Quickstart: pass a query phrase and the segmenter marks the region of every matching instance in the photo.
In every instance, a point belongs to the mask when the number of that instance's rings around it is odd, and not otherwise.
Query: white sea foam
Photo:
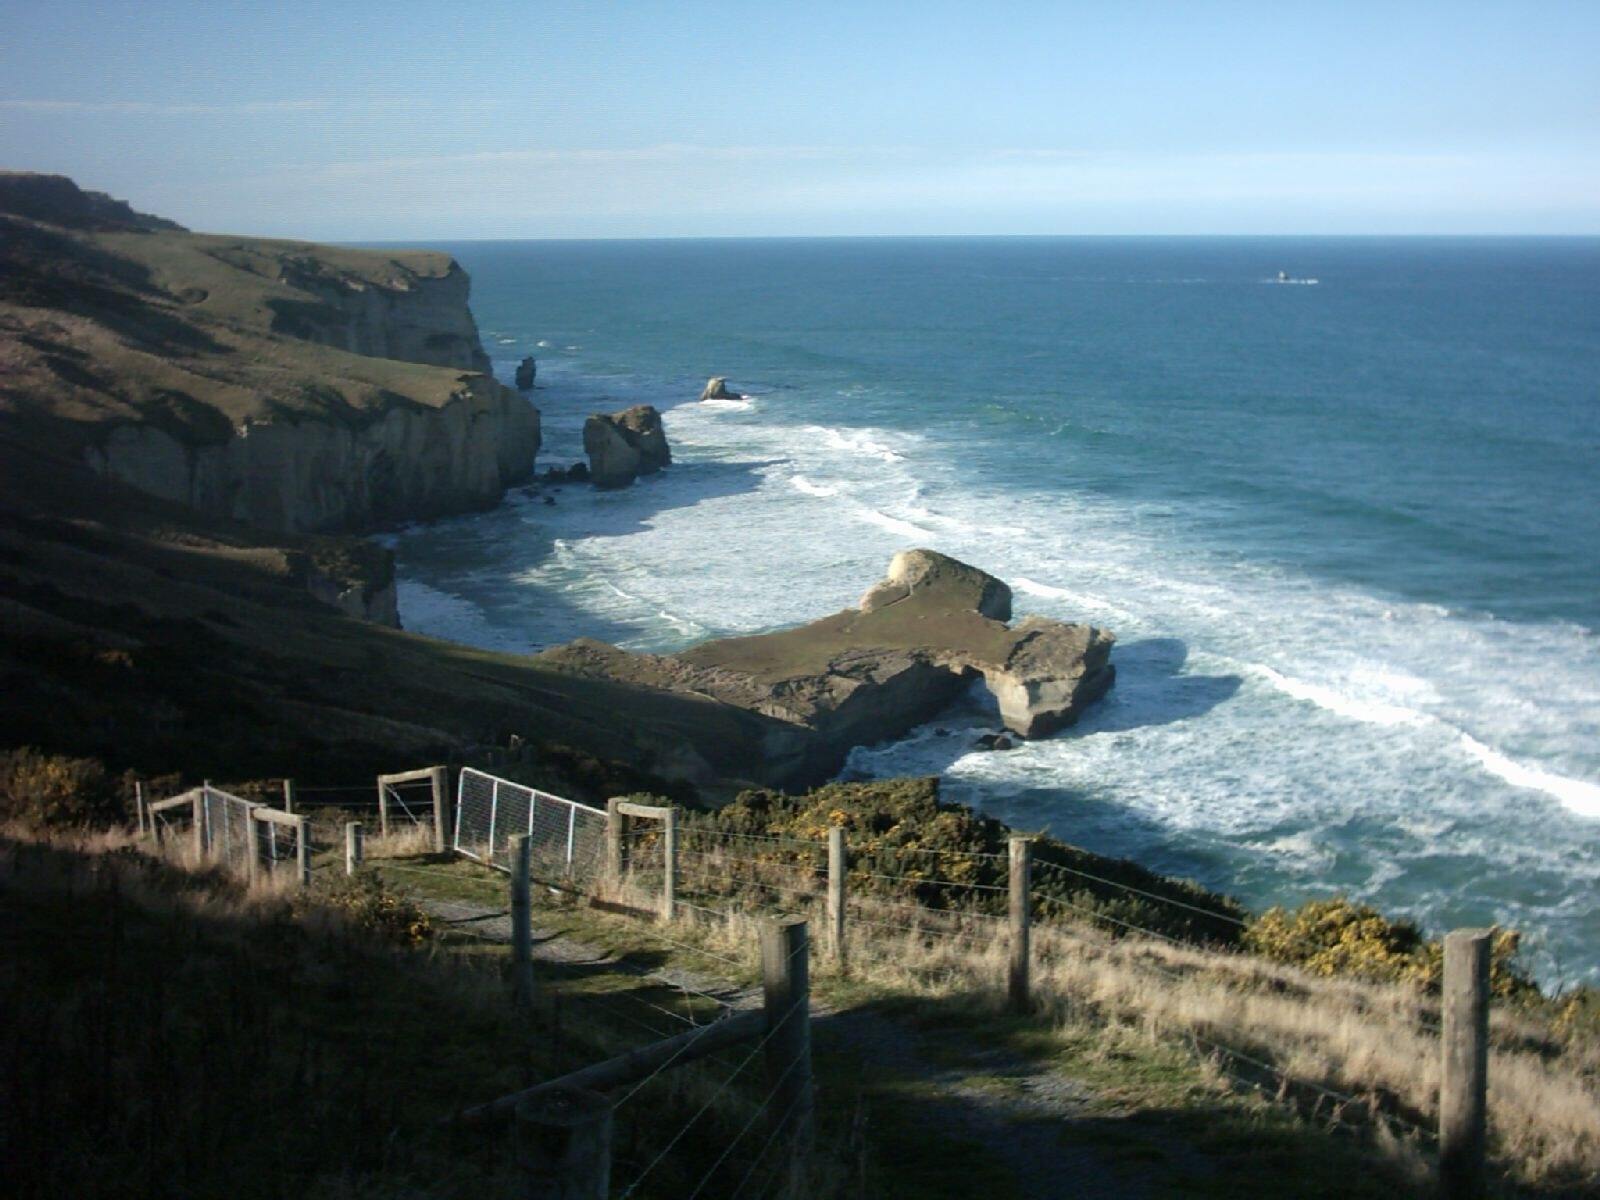
[[[818,484],[813,482],[803,475],[796,474],[790,477],[790,484],[796,490],[808,495],[816,497],[832,497],[839,495],[839,489],[833,486]]]
[[[1267,666],[1257,665],[1250,669],[1280,691],[1349,719],[1365,723],[1389,726],[1420,723],[1428,718],[1414,710],[1374,699],[1351,696],[1332,688],[1289,677]]]
[[[866,429],[844,429],[813,425],[805,428],[804,432],[818,439],[831,448],[866,457],[874,458],[887,463],[899,463],[905,460],[905,455],[888,444],[886,437],[881,431]]]
[[[696,402],[701,408],[718,409],[737,411],[748,411],[754,408],[753,402],[747,398],[742,396],[737,398],[710,398]]]
[[[926,542],[932,540],[935,535],[928,529],[872,508],[862,507],[855,510],[855,515],[862,520],[903,537]]]
[[[1516,787],[1540,791],[1555,798],[1568,810],[1582,817],[1600,818],[1600,784],[1563,776],[1516,761],[1465,734],[1460,734],[1461,746],[1488,771]]]

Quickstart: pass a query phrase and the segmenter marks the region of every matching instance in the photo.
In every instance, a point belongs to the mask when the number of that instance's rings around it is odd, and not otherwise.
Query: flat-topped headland
[[[1111,685],[1115,672],[1108,656],[1115,636],[1103,629],[1033,616],[1011,625],[1011,588],[994,576],[929,549],[896,553],[885,578],[868,590],[857,606],[793,629],[752,636],[711,640],[672,656],[641,654],[587,638],[542,652],[533,661],[567,675],[623,682],[715,700],[774,719],[791,732],[748,748],[751,777],[766,777],[779,786],[810,786],[836,774],[852,747],[890,740],[939,715],[971,681],[980,677],[997,702],[1004,726],[1023,738],[1042,737],[1069,724]]]
[[[350,531],[492,506],[507,487],[530,476],[540,441],[539,413],[521,395],[494,380],[467,302],[470,280],[453,258],[433,252],[369,252],[289,241],[195,234],[53,175],[0,173],[0,331],[7,352],[0,387],[0,421],[33,444],[86,464],[100,475],[210,515],[283,532]]]

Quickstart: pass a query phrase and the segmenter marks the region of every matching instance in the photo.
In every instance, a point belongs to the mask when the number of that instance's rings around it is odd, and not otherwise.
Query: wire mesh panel
[[[540,878],[565,880],[580,888],[595,882],[604,864],[606,812],[555,795],[465,768],[459,777],[454,847],[458,852],[491,865],[508,868],[512,838],[523,833],[531,837],[532,874]]]
[[[202,790],[201,819],[204,827],[203,842],[208,857],[242,874],[249,872],[251,810],[259,805],[207,785]]]

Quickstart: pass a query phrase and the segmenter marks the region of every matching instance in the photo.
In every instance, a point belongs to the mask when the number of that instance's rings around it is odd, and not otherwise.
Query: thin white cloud
[[[42,113],[130,114],[147,115],[199,115],[275,113],[318,110],[328,107],[324,101],[307,99],[246,102],[223,104],[164,103],[137,101],[104,101],[29,99],[0,100],[0,109]]]
[[[439,155],[395,156],[342,162],[298,165],[288,168],[296,172],[315,172],[332,178],[380,175],[397,170],[523,165],[588,167],[614,165],[653,164],[665,165],[730,162],[808,162],[903,159],[922,156],[927,152],[917,147],[806,145],[710,145],[686,143],[664,143],[637,147],[524,148]]]

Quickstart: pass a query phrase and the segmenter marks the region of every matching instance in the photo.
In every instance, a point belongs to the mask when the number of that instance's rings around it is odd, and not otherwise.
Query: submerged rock
[[[860,606],[789,631],[706,642],[674,656],[639,655],[588,640],[546,651],[540,661],[559,670],[707,697],[782,721],[804,734],[779,760],[769,746],[747,746],[751,776],[764,776],[783,786],[809,785],[837,772],[851,748],[895,738],[934,718],[979,676],[998,701],[1005,729],[1024,738],[1042,737],[1071,723],[1114,682],[1109,656],[1114,635],[1095,627],[1031,617],[1009,627],[1010,589],[992,575],[933,551],[915,550],[896,555],[887,578],[869,591]]]
[[[535,358],[528,356],[521,361],[516,369],[515,376],[515,385],[518,390],[525,391],[532,389],[536,380],[537,364]]]
[[[660,413],[651,405],[640,405],[617,413],[592,415],[585,423],[583,434],[584,449],[589,459],[588,474],[596,486],[604,488],[622,487],[632,483],[637,476],[651,474],[670,464],[671,455]]]
[[[553,485],[588,481],[590,477],[588,463],[579,461],[566,468],[555,466],[548,467],[540,477],[542,483]]]

